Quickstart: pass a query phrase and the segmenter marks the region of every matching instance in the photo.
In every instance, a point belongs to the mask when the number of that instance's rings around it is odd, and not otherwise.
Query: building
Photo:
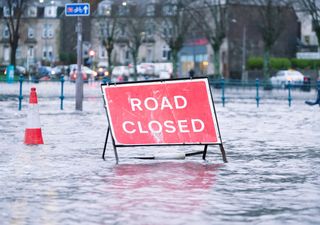
[[[157,0],[144,1],[140,0],[107,0],[99,1],[90,1],[91,7],[91,16],[83,18],[83,52],[84,64],[96,65],[100,62],[108,63],[108,56],[104,39],[107,33],[106,27],[111,26],[112,20],[118,18],[130,18],[139,15],[136,13],[143,13],[141,25],[145,30],[140,31],[141,43],[138,54],[138,62],[166,63],[172,59],[172,52],[168,44],[161,36],[172,33],[172,27],[163,24],[163,18],[174,15],[175,4],[164,4],[165,1]],[[21,23],[19,47],[17,53],[17,64],[28,68],[32,65],[53,65],[62,61],[66,63],[76,63],[76,18],[64,16],[64,4],[71,1],[63,0],[41,1],[32,1],[25,12]],[[220,53],[220,73],[226,78],[239,79],[245,69],[246,62],[249,56],[263,56],[263,44],[259,30],[259,23],[261,23],[261,16],[258,11],[259,5],[249,4],[245,1],[221,1],[226,5],[227,11],[226,36],[221,46]],[[187,76],[190,69],[195,68],[197,76],[214,74],[213,60],[214,52],[209,43],[200,30],[194,30],[185,37],[184,45],[179,53],[179,66],[178,70],[180,76]],[[297,45],[297,40],[300,36],[300,28],[298,18],[293,8],[287,8],[284,21],[285,25],[284,29],[271,52],[271,56],[278,57],[295,57]],[[127,44],[125,26],[118,26],[111,59],[114,65],[127,65],[132,63],[132,58]],[[0,44],[0,64],[8,64],[10,59],[10,47],[8,41],[8,31],[5,24],[7,10],[3,0],[0,6],[0,29],[1,33]],[[89,50],[95,51],[95,55],[89,56]],[[200,4],[198,0],[193,4]],[[306,34],[304,41],[308,41]],[[310,36],[309,41],[313,42]]]
[[[49,65],[59,60],[60,33],[61,21],[60,17],[64,12],[64,5],[65,1],[54,1],[46,2],[39,0],[41,1],[30,1],[22,15],[19,32],[20,39],[16,55],[16,61],[17,65],[21,65],[29,69],[31,66],[44,64]],[[1,22],[0,27],[1,34],[0,43],[0,62],[3,64],[10,64],[10,56],[9,31],[6,22],[10,15],[14,17],[17,12],[14,8],[10,14],[10,11],[3,0],[0,9],[0,18]]]

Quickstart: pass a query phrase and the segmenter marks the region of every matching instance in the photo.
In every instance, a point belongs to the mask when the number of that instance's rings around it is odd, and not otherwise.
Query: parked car
[[[58,79],[62,76],[60,75],[67,75],[68,67],[69,66],[63,65],[58,65],[54,67],[53,66],[51,73],[54,78]]]
[[[24,66],[18,66],[18,64],[15,68],[15,74],[18,75],[26,75],[26,68],[22,67]]]
[[[101,80],[105,77],[108,77],[109,75],[108,68],[104,66],[100,66],[99,68],[98,66],[96,73],[98,74],[95,76],[95,80]]]
[[[0,65],[0,73],[4,74],[6,69],[7,65]]]
[[[18,76],[22,74],[22,75],[26,75],[26,68],[22,67],[24,66],[18,66],[18,64],[15,68],[15,72],[14,72],[16,76]],[[0,74],[6,74],[7,65],[0,65]]]
[[[310,76],[304,76],[302,88],[301,86],[301,90],[306,91],[311,91],[311,80]]]
[[[113,70],[112,71],[111,81],[114,82],[119,82],[126,81],[128,80],[130,75],[129,68],[128,66],[115,66]]]
[[[301,72],[294,70],[280,70],[270,79],[272,86],[275,87],[287,88],[289,84],[289,81],[292,87],[300,87],[303,85],[304,77],[305,77]]]
[[[90,79],[88,78],[93,78],[93,79],[97,76],[97,72],[93,70],[86,66],[83,66],[82,64],[81,68],[82,72],[86,74],[86,80]],[[68,67],[70,68],[70,72],[69,76],[74,70],[77,70],[77,64],[72,64]],[[71,80],[71,76],[70,76],[70,80]]]
[[[75,69],[73,69],[70,73],[70,74],[69,78],[71,82],[75,82],[77,77],[78,71]],[[88,82],[88,77],[87,73],[86,73],[82,71],[82,78],[84,82]]]
[[[39,67],[36,74],[33,74],[31,78],[33,82],[38,83],[40,81],[44,81],[51,80],[51,67],[44,66],[40,66],[42,67]]]

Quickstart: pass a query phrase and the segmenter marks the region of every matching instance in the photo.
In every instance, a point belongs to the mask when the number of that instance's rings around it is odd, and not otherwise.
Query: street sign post
[[[71,4],[66,4],[65,7],[65,15],[68,16],[89,16],[90,14],[90,4],[88,3],[73,3]]]
[[[68,16],[77,16],[77,24],[76,28],[77,34],[77,68],[76,89],[76,110],[78,110],[82,111],[83,93],[83,82],[81,70],[82,58],[82,22],[81,17],[84,16],[89,16],[90,14],[90,4],[88,3],[82,3],[81,0],[78,0],[78,3],[74,3],[68,4],[65,5],[65,15]]]

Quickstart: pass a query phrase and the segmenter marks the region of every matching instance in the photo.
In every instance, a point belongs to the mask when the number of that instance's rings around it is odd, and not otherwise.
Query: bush
[[[261,57],[249,57],[248,61],[247,62],[247,67],[249,70],[262,69],[263,67],[263,58]]]
[[[291,63],[289,59],[285,58],[270,58],[270,68],[275,70],[286,69],[290,68],[291,67]],[[248,60],[247,64],[247,68],[250,70],[261,69],[263,68],[263,58],[261,57],[250,57]]]
[[[311,69],[315,70],[316,69],[320,69],[320,60],[312,59],[300,59],[294,58],[290,59],[286,58],[275,58],[271,57],[270,60],[270,69],[275,70],[284,70],[292,68],[295,69]],[[263,58],[261,57],[250,57],[247,62],[247,69],[250,70],[262,70],[263,68]]]
[[[74,53],[67,53],[63,52],[59,54],[59,58],[62,63],[65,64],[75,64],[77,61],[77,55]]]
[[[296,69],[314,69],[320,67],[320,60],[304,59],[299,59],[293,58],[295,59],[291,59],[292,67]]]
[[[291,68],[291,63],[289,59],[285,58],[271,58],[270,61],[270,65],[271,69],[278,70],[284,69],[288,69]]]

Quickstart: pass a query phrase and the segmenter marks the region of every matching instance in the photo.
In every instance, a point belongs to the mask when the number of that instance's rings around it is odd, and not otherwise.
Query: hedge
[[[270,60],[270,68],[276,70],[293,68],[296,69],[315,69],[320,67],[320,60],[300,59],[292,58],[294,59],[282,58],[275,58],[271,57]],[[253,70],[257,69],[259,70],[263,68],[263,58],[261,57],[250,57],[247,62],[247,67],[249,70]]]

